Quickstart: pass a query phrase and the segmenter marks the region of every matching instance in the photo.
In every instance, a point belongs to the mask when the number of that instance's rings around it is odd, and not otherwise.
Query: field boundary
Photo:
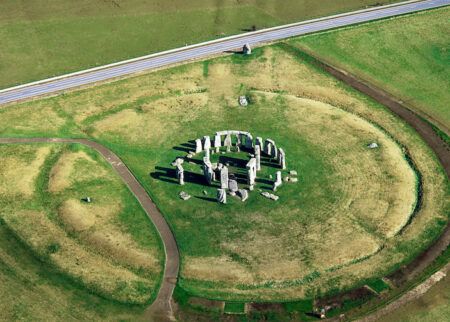
[[[0,138],[0,144],[18,144],[41,143],[78,143],[96,150],[108,162],[121,178],[138,201],[157,230],[163,243],[165,255],[165,261],[163,277],[155,301],[151,304],[146,313],[149,318],[155,318],[159,321],[170,321],[174,319],[172,304],[172,296],[177,281],[179,269],[179,251],[173,234],[164,218],[145,190],[128,168],[116,154],[101,144],[88,139],[42,138]]]

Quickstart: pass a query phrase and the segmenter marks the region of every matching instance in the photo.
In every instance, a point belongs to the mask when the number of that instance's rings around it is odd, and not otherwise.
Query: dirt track
[[[165,253],[165,261],[164,274],[160,289],[154,302],[148,309],[146,313],[146,318],[150,320],[161,321],[167,321],[174,320],[172,305],[172,296],[174,288],[176,284],[179,268],[179,254],[177,245],[173,234],[164,218],[150,198],[145,190],[118,156],[106,147],[96,142],[86,139],[71,139],[49,138],[0,138],[0,144],[37,143],[77,143],[85,145],[98,151],[119,175],[138,200],[153,223],[158,231],[163,242]]]

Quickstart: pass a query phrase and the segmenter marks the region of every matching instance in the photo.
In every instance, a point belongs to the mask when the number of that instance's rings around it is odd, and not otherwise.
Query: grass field
[[[412,15],[358,26],[299,38],[294,43],[329,61],[335,65],[351,72],[369,81],[391,93],[428,118],[449,135],[450,123],[450,112],[448,104],[450,100],[450,75],[448,71],[450,67],[449,53],[450,43],[448,22],[450,17],[450,8],[447,7]]]
[[[330,14],[358,9],[366,6],[395,2],[391,0],[352,0],[342,1],[326,0],[318,2],[313,0],[286,0],[282,2],[274,0],[261,1],[251,0],[194,0],[190,1],[178,0],[173,1],[157,0],[146,1],[134,0],[97,1],[84,0],[80,1],[60,0],[47,1],[31,0],[2,0],[0,4],[0,82],[0,89],[14,85],[117,61],[228,35],[240,33],[255,25],[258,29]]]
[[[156,232],[138,203],[106,162],[96,153],[80,145],[66,145],[36,144],[32,145],[0,145],[0,158],[2,165],[0,172],[0,259],[2,266],[0,273],[2,299],[0,318],[4,320],[35,318],[50,320],[63,318],[76,319],[96,319],[114,312],[125,317],[143,313],[143,307],[135,306],[148,303],[156,293],[162,269],[163,256]],[[50,301],[54,301],[62,307],[43,310]],[[89,204],[80,200],[89,195],[93,201]],[[16,293],[21,300],[12,303]],[[41,292],[47,295],[39,299]],[[24,256],[14,256],[18,252]]]
[[[185,65],[55,97],[3,108],[0,112],[0,136],[33,136],[38,135],[90,137],[103,143],[119,154],[145,187],[166,217],[175,233],[181,254],[180,286],[193,295],[232,300],[276,300],[306,298],[337,292],[380,276],[411,259],[434,239],[448,221],[448,180],[433,154],[414,131],[376,103],[357,93],[305,62],[293,46],[281,44],[255,50],[251,57],[236,55]],[[249,130],[256,136],[273,138],[286,152],[288,168],[299,171],[299,183],[285,184],[277,192],[281,199],[276,203],[263,199],[255,190],[246,203],[230,197],[226,207],[210,201],[215,195],[215,187],[206,187],[198,182],[179,187],[170,173],[172,159],[185,154],[187,141],[225,129]],[[257,189],[267,189],[276,168],[267,167]],[[249,95],[251,104],[247,109],[238,108],[237,97],[241,94]],[[418,185],[417,171],[420,172],[423,192],[420,207],[416,208]],[[182,189],[194,196],[186,202],[179,199],[178,194]],[[186,170],[199,177],[199,168],[186,163]],[[374,140],[380,144],[380,149],[370,150],[365,146]],[[46,115],[54,115],[48,123]]]
[[[418,299],[411,302],[396,310],[388,315],[381,318],[380,321],[392,322],[397,321],[413,322],[414,321],[420,322],[447,321],[450,314],[450,275],[447,275],[422,296]]]

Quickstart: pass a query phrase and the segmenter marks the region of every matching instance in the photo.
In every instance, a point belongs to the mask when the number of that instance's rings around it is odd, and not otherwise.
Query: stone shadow
[[[194,198],[206,201],[217,203],[217,199],[215,198],[208,197],[198,196],[194,196]]]

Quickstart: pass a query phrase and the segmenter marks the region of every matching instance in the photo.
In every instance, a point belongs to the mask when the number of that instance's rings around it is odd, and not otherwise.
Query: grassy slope
[[[386,265],[386,258],[396,261],[400,258],[406,260],[415,254],[440,231],[445,219],[436,217],[442,206],[446,183],[441,170],[430,152],[414,131],[387,112],[382,107],[306,64],[300,57],[288,56],[281,45],[258,50],[249,58],[234,56],[211,61],[206,69],[202,63],[183,66],[39,101],[29,102],[0,110],[2,135],[67,135],[76,136],[91,135],[109,146],[121,156],[147,188],[175,228],[183,255],[206,256],[221,255],[228,246],[227,254],[237,266],[247,263],[241,252],[253,251],[253,259],[259,259],[258,247],[239,247],[232,254],[230,246],[221,242],[228,241],[252,245],[246,238],[249,230],[264,232],[253,236],[261,241],[270,240],[264,236],[286,236],[285,226],[309,224],[311,213],[317,219],[335,209],[332,199],[340,196],[339,184],[344,184],[343,188],[365,186],[356,182],[346,187],[346,180],[335,180],[330,176],[324,181],[324,173],[333,174],[322,160],[337,160],[336,169],[345,165],[347,159],[324,154],[326,149],[307,142],[302,135],[290,135],[297,140],[286,140],[283,144],[298,163],[297,168],[302,170],[301,179],[308,179],[297,187],[287,185],[280,191],[299,214],[293,221],[289,211],[284,211],[283,204],[275,206],[263,200],[256,202],[253,195],[247,204],[232,200],[233,209],[224,212],[218,204],[206,202],[207,208],[195,198],[184,204],[177,197],[179,186],[156,180],[148,175],[157,166],[168,167],[171,160],[179,153],[172,148],[191,139],[226,127],[247,128],[256,133],[279,140],[296,114],[291,114],[282,97],[271,100],[260,99],[237,119],[235,111],[237,94],[245,93],[251,88],[287,93],[331,103],[384,126],[386,130],[408,147],[424,177],[424,186],[429,187],[429,193],[425,195],[423,208],[408,229],[398,238],[407,242],[391,243],[377,256],[342,267],[338,267],[325,278],[314,280],[314,288],[320,280],[322,289],[335,291],[336,284],[347,285],[360,282],[360,276],[356,276],[354,267],[365,276],[373,276],[374,269]],[[293,249],[292,240],[288,240],[289,247],[280,247],[281,243],[273,243],[281,249],[293,251],[293,257],[309,260],[320,252],[304,252],[304,248]],[[200,294],[206,288],[217,296],[217,285],[187,280],[186,286]],[[240,211],[249,206],[264,211],[270,204],[273,214],[260,217],[257,213],[242,217]],[[311,131],[323,131],[316,137],[322,140],[330,134],[329,144],[335,136],[325,126],[318,126]],[[192,189],[196,196],[201,196],[202,186],[187,185],[185,189]],[[295,207],[296,198],[291,197],[300,191],[301,207]],[[202,105],[204,95],[209,95],[208,105]],[[42,119],[49,119],[51,114],[53,123],[44,123]],[[317,211],[316,205],[325,206],[324,211]],[[349,190],[348,195],[353,196],[358,190]],[[331,229],[324,237],[339,230]],[[219,296],[234,296],[223,292]],[[396,249],[392,254],[389,249]]]
[[[449,89],[450,79],[450,58],[449,53],[450,42],[448,22],[450,18],[450,7],[413,15],[359,26],[352,28],[299,38],[297,44],[309,49],[318,55],[345,69],[362,77],[385,89],[403,100],[409,105],[429,116],[438,126],[450,128],[450,110],[448,105],[450,101],[450,93]]]
[[[111,300],[128,287],[124,284],[112,295],[100,286],[108,283],[108,276],[94,278],[86,282],[84,273],[77,272],[71,265],[74,256],[81,260],[86,271],[95,272],[97,267],[104,267],[105,263],[126,273],[133,272],[147,284],[142,288],[141,303],[148,303],[157,292],[163,258],[160,244],[155,230],[138,203],[110,167],[97,153],[83,146],[77,145],[1,145],[0,150],[7,170],[0,174],[0,188],[4,188],[6,183],[22,182],[18,179],[8,178],[8,175],[16,175],[9,159],[14,158],[19,165],[32,160],[35,149],[47,146],[52,148],[51,155],[47,157],[34,183],[35,191],[33,195],[22,196],[16,191],[10,190],[0,197],[0,293],[4,299],[0,305],[0,320],[7,320],[32,317],[41,320],[96,320],[111,317],[131,318],[142,314],[145,307]],[[99,219],[109,210],[101,204],[123,205],[122,211],[113,214],[96,227],[79,231],[74,229],[65,218],[60,207],[66,201],[88,194],[93,198],[93,207],[101,207],[102,213],[86,213],[81,216]],[[92,161],[76,163],[76,174],[71,173],[72,185],[60,191],[50,193],[48,187],[49,176],[57,158],[62,153],[87,153]],[[100,240],[89,241],[89,237],[101,236],[102,232],[124,238],[115,240],[113,248],[120,249],[125,242],[129,252],[141,249],[143,253],[156,254],[159,258],[158,268],[142,268],[128,259],[123,259],[107,247],[111,244]],[[14,223],[14,218],[24,209],[28,211],[45,212],[50,229],[36,236],[34,232],[39,229],[40,221],[35,222],[32,229],[26,225],[34,219]],[[104,175],[108,173],[108,178],[98,179],[83,178],[83,174],[92,175],[89,171],[93,168]],[[41,247],[53,239],[52,245],[58,245],[50,255]],[[61,239],[51,232],[63,229],[67,235]],[[100,260],[93,267],[90,258]],[[14,303],[14,298],[20,298],[20,303]],[[67,251],[72,252],[70,257],[64,255]]]
[[[247,0],[237,2],[229,0],[200,0],[186,1],[182,0],[168,1],[161,0],[143,1],[139,0],[95,1],[84,0],[80,1],[60,0],[49,1],[29,0],[3,0],[0,4],[0,89],[14,85],[99,65],[211,39],[221,36],[239,33],[253,25],[262,28],[329,14],[357,9],[369,5],[390,3],[394,0],[354,0],[340,1],[290,0],[281,2],[276,0],[261,1]]]

